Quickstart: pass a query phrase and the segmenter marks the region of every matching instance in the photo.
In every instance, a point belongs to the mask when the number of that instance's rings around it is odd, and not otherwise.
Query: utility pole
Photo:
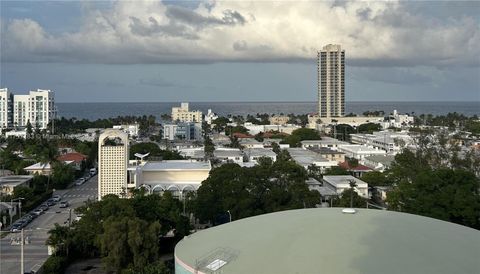
[[[20,274],[24,274],[25,273],[24,270],[24,230],[22,227],[21,232],[21,267]]]

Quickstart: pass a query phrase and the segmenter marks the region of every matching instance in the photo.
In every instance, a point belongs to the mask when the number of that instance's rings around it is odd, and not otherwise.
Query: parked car
[[[40,208],[35,209],[32,213],[33,214],[37,216],[41,215],[44,211]]]
[[[61,201],[59,205],[60,208],[65,208],[69,206],[69,203],[66,201]]]
[[[10,229],[10,232],[14,233],[18,232],[23,228],[18,224],[13,224]]]
[[[85,178],[81,178],[79,179],[78,179],[76,183],[74,184],[78,186],[79,186],[83,184],[85,182]]]
[[[50,200],[47,200],[46,204],[48,204],[46,205],[50,207],[55,205],[56,204],[53,199],[48,199]]]
[[[39,207],[42,211],[46,211],[50,208],[49,207],[48,205],[44,203],[45,204],[43,204]]]
[[[60,202],[61,200],[61,196],[59,195],[53,195],[51,199],[55,202]]]
[[[91,168],[89,172],[91,176],[92,176],[96,175],[97,171],[96,172],[96,168]]]

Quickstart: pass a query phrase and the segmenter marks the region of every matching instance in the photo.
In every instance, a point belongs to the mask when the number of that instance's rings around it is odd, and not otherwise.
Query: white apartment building
[[[28,95],[14,95],[13,112],[14,113],[13,118],[13,123],[15,127],[26,127],[30,118],[30,96]],[[35,127],[35,123],[31,121],[30,124],[31,122],[32,127]]]
[[[345,52],[340,45],[334,45],[330,44],[325,46],[324,46],[322,50],[318,52],[317,58],[318,88],[318,112],[320,117],[342,117],[345,113]]]
[[[181,103],[181,107],[173,107],[172,110],[172,121],[187,122],[201,123],[202,121],[202,112],[198,110],[196,111],[189,111],[189,103]]]
[[[352,144],[353,143],[360,144],[370,146],[374,148],[383,150],[390,153],[398,153],[403,148],[408,145],[412,144],[413,140],[411,136],[406,132],[403,131],[399,132],[382,131],[378,132],[373,132],[373,134],[350,134]]]
[[[120,197],[125,197],[128,192],[127,179],[127,171],[129,152],[128,135],[120,130],[112,129],[108,129],[100,135],[98,145],[98,199],[101,200],[105,195],[112,194],[118,195]]]
[[[47,129],[49,122],[56,117],[56,109],[54,99],[54,92],[50,90],[45,90],[37,89],[37,91],[30,91],[28,95],[11,95],[5,88],[0,91],[0,127],[3,127],[2,122],[4,115],[2,104],[4,98],[10,96],[11,100],[10,103],[10,108],[7,107],[7,115],[11,122],[6,124],[8,128],[15,127],[26,127],[29,120],[33,128],[37,126],[41,129]]]
[[[12,127],[13,117],[13,108],[12,110],[13,102],[13,95],[9,92],[7,88],[2,88],[4,89],[0,89],[0,133],[3,129]]]
[[[391,127],[400,128],[408,127],[414,124],[414,116],[411,116],[407,114],[398,114],[397,110],[394,110],[392,114],[388,116],[382,124],[382,127],[386,129]]]

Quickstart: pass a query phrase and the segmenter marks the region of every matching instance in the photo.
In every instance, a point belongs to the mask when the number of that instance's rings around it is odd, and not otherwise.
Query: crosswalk
[[[96,191],[99,189],[97,188],[78,188],[74,190],[78,191]]]
[[[90,198],[94,199],[98,196],[97,195],[93,195],[79,194],[78,194],[66,194],[62,196],[65,198]]]

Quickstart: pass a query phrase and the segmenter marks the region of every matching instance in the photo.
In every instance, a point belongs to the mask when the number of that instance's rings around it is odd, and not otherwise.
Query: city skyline
[[[157,102],[260,101],[317,101],[316,53],[325,44],[339,44],[347,51],[345,88],[347,92],[345,101],[480,101],[479,62],[480,51],[478,46],[480,33],[478,13],[480,6],[479,2],[422,2],[418,3],[392,2],[260,2],[126,2],[99,2],[81,1],[61,2],[1,1],[0,21],[2,43],[0,86],[16,93],[23,93],[38,88],[55,90],[58,102]],[[281,21],[276,19],[276,14],[285,14]]]

